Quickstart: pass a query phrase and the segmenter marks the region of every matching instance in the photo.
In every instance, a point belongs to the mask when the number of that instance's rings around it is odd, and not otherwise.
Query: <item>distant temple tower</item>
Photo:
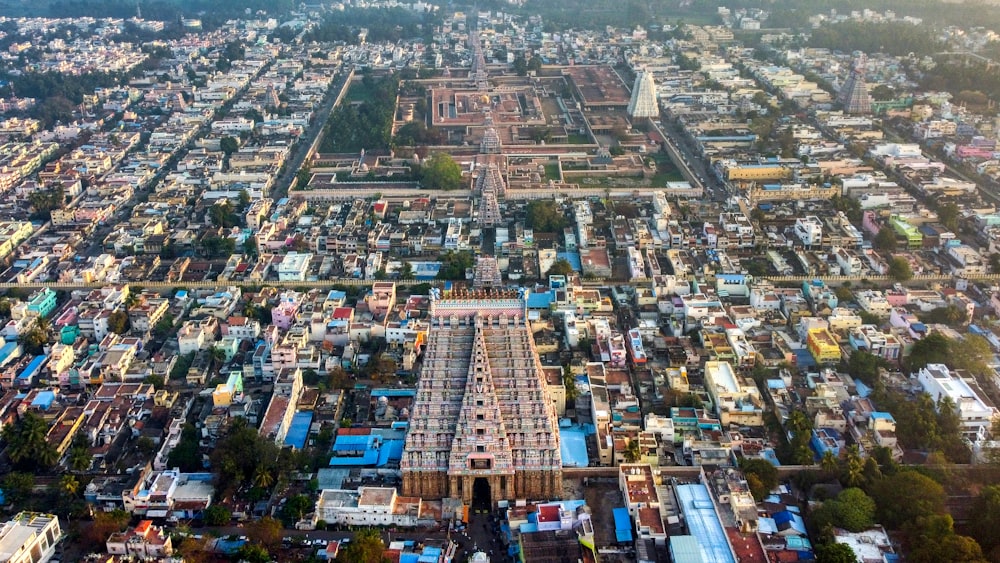
[[[495,227],[503,222],[498,200],[506,195],[506,186],[501,173],[496,164],[489,164],[488,166],[480,170],[480,174],[476,180],[475,186],[480,196],[479,222],[484,227]]]
[[[403,494],[427,499],[456,498],[465,503],[491,503],[511,499],[550,499],[562,496],[562,463],[556,414],[549,396],[530,328],[525,319],[525,300],[518,293],[478,290],[469,292],[457,291],[441,300],[433,298],[426,350],[400,464]]]
[[[871,101],[867,88],[864,75],[866,64],[866,57],[862,52],[855,60],[847,80],[839,92],[838,99],[846,114],[872,114]]]
[[[480,154],[500,154],[502,151],[502,143],[498,132],[494,126],[492,113],[486,115],[485,123],[486,129],[480,144]],[[483,103],[487,105],[490,103],[488,96],[484,96]]]
[[[502,278],[498,263],[495,257],[491,256],[479,256],[475,265],[473,286],[477,289],[500,289],[502,285]]]
[[[627,109],[630,117],[637,118],[655,118],[659,116],[659,109],[658,105],[656,87],[651,73],[643,71],[636,77],[633,87],[630,101]]]

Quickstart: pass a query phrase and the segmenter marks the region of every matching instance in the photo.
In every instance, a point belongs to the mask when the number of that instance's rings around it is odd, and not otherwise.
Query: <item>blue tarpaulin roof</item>
[[[613,515],[615,526],[616,543],[624,543],[631,542],[633,539],[631,528],[631,522],[628,508],[624,507],[613,508]]]
[[[532,293],[528,295],[527,302],[527,308],[532,309],[546,309],[551,305],[553,298],[552,292],[544,292],[540,293]]]
[[[581,428],[559,428],[561,456],[563,467],[587,467],[589,463],[586,444],[586,434]]]
[[[297,449],[302,449],[306,442],[314,413],[301,411],[295,413],[291,422],[284,440],[284,445],[293,447]]]

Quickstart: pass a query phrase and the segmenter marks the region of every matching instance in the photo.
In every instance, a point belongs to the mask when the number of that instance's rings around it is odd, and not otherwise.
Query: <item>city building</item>
[[[58,517],[52,514],[21,512],[9,520],[0,527],[0,561],[7,563],[44,563],[50,560],[54,553],[56,544],[63,538]]]
[[[987,403],[978,390],[971,387],[970,383],[953,373],[943,364],[928,364],[917,373],[917,379],[924,391],[928,393],[936,403],[945,398],[950,400],[961,420],[964,434],[974,443],[985,440],[998,413],[997,408]]]
[[[165,532],[162,527],[154,526],[152,520],[141,520],[138,525],[123,532],[115,532],[106,540],[106,548],[109,554],[127,556],[137,558],[141,560],[169,557],[173,552],[171,536]]]

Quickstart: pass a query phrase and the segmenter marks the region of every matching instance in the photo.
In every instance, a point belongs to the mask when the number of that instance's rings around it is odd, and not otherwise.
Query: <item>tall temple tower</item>
[[[508,499],[544,499],[561,497],[561,455],[556,414],[547,393],[531,331],[526,323],[524,298],[514,292],[458,292],[432,303],[428,343],[400,466],[403,478],[403,494],[430,499],[457,498],[466,503],[498,501]]]
[[[868,114],[872,113],[871,100],[867,88],[864,75],[867,59],[862,52],[854,61],[848,78],[838,94],[838,100],[843,107],[845,113],[852,114]]]
[[[630,101],[627,110],[630,117],[637,118],[655,118],[659,116],[659,109],[657,97],[656,87],[651,73],[642,70],[636,78],[633,87]]]

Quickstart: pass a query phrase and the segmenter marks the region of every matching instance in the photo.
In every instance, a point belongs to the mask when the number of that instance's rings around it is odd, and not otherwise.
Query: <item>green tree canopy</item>
[[[873,241],[873,245],[879,250],[887,252],[891,252],[896,250],[897,244],[896,234],[892,228],[887,226],[883,226],[876,235]]]
[[[859,532],[874,526],[874,517],[876,509],[875,501],[859,488],[852,488],[842,490],[836,498],[826,501],[817,512],[817,520],[821,522],[827,519],[834,526],[854,532]]]
[[[46,438],[49,427],[48,422],[29,410],[15,423],[6,425],[3,429],[2,435],[7,445],[7,454],[16,467],[35,470],[39,468],[46,469],[58,462],[58,455]]]
[[[897,256],[890,259],[888,270],[888,275],[897,281],[903,282],[912,279],[913,273],[909,263],[904,257]]]
[[[945,492],[942,486],[932,479],[914,470],[902,470],[874,484],[871,491],[877,507],[876,512],[877,520],[890,529],[901,529],[906,523],[915,522],[918,518],[945,513]]]
[[[533,200],[527,204],[525,220],[525,225],[537,232],[554,233],[560,231],[568,225],[568,221],[564,212],[554,200],[546,199],[542,200]]]
[[[227,525],[230,523],[232,516],[230,510],[221,504],[213,504],[204,511],[204,520],[206,525],[211,526],[222,526]]]
[[[421,176],[421,183],[425,188],[439,190],[455,190],[462,186],[462,175],[461,168],[448,153],[439,152],[426,159],[420,168]]]
[[[856,563],[857,559],[851,547],[846,544],[836,543],[826,543],[817,546],[815,552],[817,563]]]
[[[378,530],[369,528],[356,533],[353,540],[341,549],[336,559],[336,563],[382,563],[388,560],[384,557],[385,545]]]
[[[974,502],[970,513],[975,517],[969,520],[968,530],[986,553],[993,553],[1000,545],[1000,494],[1000,485],[990,485],[982,489]]]
[[[745,458],[740,461],[740,467],[746,477],[752,494],[755,499],[759,501],[766,497],[778,484],[778,472],[776,467],[767,460],[759,458]]]
[[[548,275],[556,275],[569,276],[574,273],[572,266],[566,258],[558,258],[553,264],[547,272]]]

